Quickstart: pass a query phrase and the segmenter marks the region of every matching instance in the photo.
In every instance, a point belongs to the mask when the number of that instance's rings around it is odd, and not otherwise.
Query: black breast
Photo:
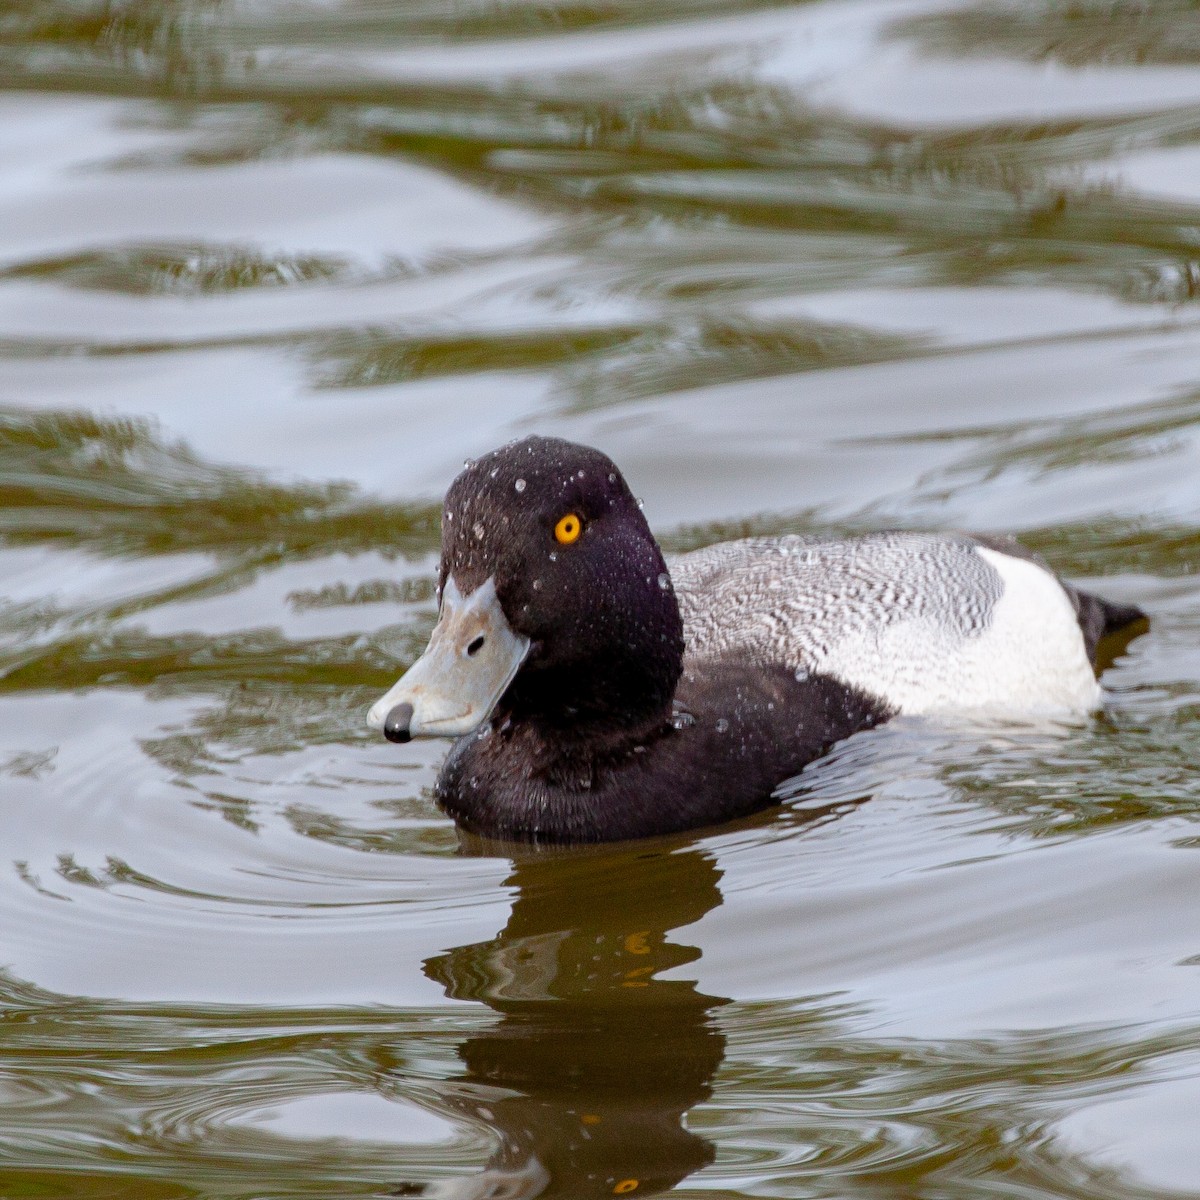
[[[799,679],[785,667],[766,668],[718,660],[690,665],[679,683],[673,719],[647,731],[646,736],[611,749],[587,744],[547,747],[539,732],[522,723],[499,723],[456,743],[436,783],[439,802],[460,826],[484,836],[535,842],[594,842],[663,834],[740,817],[773,804],[776,788],[844,737],[877,724],[892,714],[882,703],[830,677],[817,675]]]

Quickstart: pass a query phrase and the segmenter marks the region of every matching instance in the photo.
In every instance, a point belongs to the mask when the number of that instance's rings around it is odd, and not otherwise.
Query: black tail
[[[1097,648],[1104,639],[1127,631],[1126,641],[1144,630],[1133,630],[1133,626],[1149,621],[1145,612],[1136,606],[1114,603],[1067,585],[1067,591],[1074,604],[1089,658],[1095,661]]]

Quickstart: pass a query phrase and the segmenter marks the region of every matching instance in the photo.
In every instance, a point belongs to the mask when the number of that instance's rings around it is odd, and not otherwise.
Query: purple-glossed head
[[[614,463],[599,451],[558,439],[531,437],[489,453],[468,466],[450,486],[443,509],[438,622],[426,652],[371,710],[369,723],[397,742],[416,736],[462,736],[483,723],[499,705],[516,716],[528,716],[565,731],[582,726],[635,727],[668,708],[682,667],[682,623],[664,560],[636,501]]]

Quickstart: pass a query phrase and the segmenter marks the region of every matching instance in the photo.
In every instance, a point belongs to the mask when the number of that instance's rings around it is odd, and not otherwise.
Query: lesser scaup
[[[1043,562],[1011,540],[890,531],[846,540],[797,535],[722,543],[666,561],[621,473],[604,454],[557,438],[529,437],[471,462],[450,486],[443,511],[438,622],[426,652],[370,711],[369,723],[397,743],[424,735],[458,738],[435,785],[438,801],[460,826],[486,836],[528,841],[589,842],[648,836],[724,821],[769,805],[778,785],[846,736],[901,714],[988,709],[1011,713],[1088,713],[1101,699],[1091,660],[1100,636],[1142,618],[1141,611],[1105,602],[1060,582]]]

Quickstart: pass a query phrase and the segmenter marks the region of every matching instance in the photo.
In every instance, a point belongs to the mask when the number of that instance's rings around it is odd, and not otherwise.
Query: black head
[[[682,623],[664,560],[638,504],[614,463],[599,451],[559,439],[531,437],[491,452],[468,466],[451,485],[444,504],[439,592],[450,576],[465,596],[492,578],[504,615],[514,632],[530,639],[530,651],[501,707],[571,730],[587,725],[636,726],[668,709],[679,676],[683,652]]]

